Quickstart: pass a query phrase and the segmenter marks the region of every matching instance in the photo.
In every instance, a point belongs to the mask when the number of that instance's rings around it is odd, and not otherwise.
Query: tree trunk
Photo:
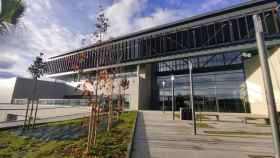
[[[29,129],[32,119],[35,119],[31,116],[33,115],[34,103],[35,98],[37,89],[37,78],[35,78],[34,81],[35,81],[32,94],[31,107],[29,118],[27,126],[28,130]]]
[[[37,117],[38,107],[39,103],[39,99],[37,97],[36,103],[35,114],[32,126],[32,128],[35,128],[35,125]]]
[[[94,103],[90,101],[89,103],[91,107],[91,111],[89,119],[88,131],[88,135],[87,148],[87,153],[91,152],[90,151],[91,146],[92,144],[91,145],[92,136],[93,124],[94,110],[95,106],[94,108]]]

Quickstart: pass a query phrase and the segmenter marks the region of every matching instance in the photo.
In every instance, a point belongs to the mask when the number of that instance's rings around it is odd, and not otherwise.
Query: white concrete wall
[[[264,89],[264,85],[263,81],[262,72],[260,67],[259,56],[257,55],[245,61],[245,68],[246,82],[248,94],[248,98],[250,103],[251,111],[254,115],[255,114],[267,115],[267,108],[266,97]],[[269,63],[272,79],[274,92],[278,111],[280,111],[280,48],[277,48],[270,50]]]
[[[144,65],[139,65],[138,71],[139,81],[139,109],[148,109],[150,108],[151,100],[151,90],[152,92],[151,85],[152,87],[151,82],[152,82],[151,79],[151,66],[150,64],[146,64]]]
[[[1,79],[0,82],[0,103],[11,103],[13,93],[16,81],[16,78],[12,78],[8,79]]]

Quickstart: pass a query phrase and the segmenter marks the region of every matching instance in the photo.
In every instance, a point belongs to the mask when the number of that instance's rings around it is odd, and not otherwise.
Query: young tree
[[[100,11],[99,12],[97,15],[95,27],[95,32],[91,34],[86,38],[82,40],[82,44],[89,45],[93,43],[101,43],[107,31],[110,26],[109,24],[109,20],[106,16],[104,10],[102,6],[99,6]]]
[[[128,79],[127,78],[123,78],[125,79],[122,79],[120,84],[124,93],[122,99],[122,103],[121,101],[122,105],[121,107],[122,109],[123,112],[125,108],[124,109],[125,99],[125,92],[129,87],[129,83],[130,83]]]
[[[102,72],[96,71],[96,75],[95,94],[95,102],[91,103],[92,107],[91,108],[91,115],[89,123],[88,143],[87,146],[87,154],[90,150],[92,145],[96,146],[97,125],[98,127],[99,119],[99,113],[101,112],[100,103],[99,105],[98,89],[103,90],[101,89],[105,86],[101,84],[104,82],[106,83],[108,79],[108,72],[106,71],[100,71]],[[101,43],[104,35],[106,33],[109,26],[108,22],[109,20],[105,16],[104,10],[101,5],[100,8],[100,12],[97,17],[95,26],[96,30],[94,33],[95,38],[99,39],[98,40],[98,43]]]
[[[109,21],[107,17],[105,15],[104,10],[102,6],[100,6],[100,12],[97,17],[95,27],[96,25],[96,32],[95,30],[94,34],[97,39],[99,39],[98,43],[101,43],[102,41],[102,39],[104,35],[107,31],[109,26]]]
[[[116,75],[118,72],[118,68],[112,68],[111,75],[111,77],[109,81],[109,88],[110,94],[109,101],[108,116],[108,122],[107,131],[110,131],[112,126],[113,114],[114,112],[113,103],[114,87],[115,89],[114,82],[115,84]]]
[[[27,128],[29,128],[30,125],[33,118],[33,126],[34,127],[37,115],[38,105],[38,103],[37,103],[35,111],[35,116],[33,117],[34,103],[35,98],[37,101],[37,86],[38,78],[42,77],[43,76],[46,69],[46,65],[43,61],[43,58],[42,58],[44,54],[42,53],[40,53],[40,56],[37,56],[34,61],[30,66],[28,69],[28,70],[31,74],[33,78],[34,82],[34,84],[32,92],[32,96],[31,105],[30,114],[29,118],[26,117],[28,117],[29,105],[29,103],[27,106],[25,118],[23,132],[24,132],[26,126],[27,120],[28,119],[28,122]]]

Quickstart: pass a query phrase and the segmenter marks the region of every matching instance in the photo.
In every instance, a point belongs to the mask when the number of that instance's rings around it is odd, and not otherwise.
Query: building
[[[32,79],[19,77],[13,77],[15,78],[5,79],[1,79],[0,82],[1,82],[0,89],[0,104],[26,104],[28,97],[29,99],[33,98],[33,90],[35,83],[36,82]],[[40,98],[40,103],[44,104],[48,103],[49,104],[62,104],[66,96],[77,95],[81,94],[81,91],[76,90],[76,88],[72,86],[62,82],[47,81],[39,80],[38,79],[37,86],[36,98]],[[69,99],[68,102],[69,104]]]
[[[280,77],[277,69],[280,65],[280,34],[279,30],[280,22],[278,10],[279,2],[276,0],[254,0],[245,3],[220,10],[191,17],[175,22],[144,30],[129,34],[60,55],[52,57],[47,61],[47,69],[48,77],[63,80],[69,82],[77,82],[89,78],[94,80],[96,71],[107,69],[109,73],[112,68],[120,67],[121,71],[117,78],[127,77],[130,81],[130,86],[126,93],[126,98],[129,103],[129,109],[152,109],[157,110],[161,109],[164,102],[168,110],[171,106],[171,83],[170,76],[175,75],[175,88],[176,108],[188,106],[189,102],[189,75],[188,60],[193,64],[195,103],[197,110],[207,111],[230,112],[250,112],[258,114],[266,114],[267,110],[260,68],[258,58],[255,37],[255,32],[253,20],[253,15],[257,14],[261,16],[265,33],[266,44],[270,53],[269,63],[270,63],[275,93],[278,107],[280,104]],[[82,75],[77,75],[77,71],[75,71],[75,65],[80,65],[84,72]],[[80,64],[80,57],[82,53],[85,56],[86,60]],[[163,81],[166,83],[163,88]]]

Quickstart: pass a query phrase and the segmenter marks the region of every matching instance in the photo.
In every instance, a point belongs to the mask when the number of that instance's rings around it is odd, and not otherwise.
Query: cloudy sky
[[[114,37],[146,28],[170,22],[191,16],[210,11],[223,8],[228,6],[246,1],[247,0],[25,0],[26,10],[17,27],[12,29],[11,34],[0,35],[0,78],[8,78],[18,76],[28,77],[27,67],[32,63],[32,59],[41,52],[45,52],[45,58],[56,55],[84,46],[81,41],[89,36],[95,30],[94,26],[99,4],[104,6],[106,14],[110,22],[110,26],[107,37]]]

